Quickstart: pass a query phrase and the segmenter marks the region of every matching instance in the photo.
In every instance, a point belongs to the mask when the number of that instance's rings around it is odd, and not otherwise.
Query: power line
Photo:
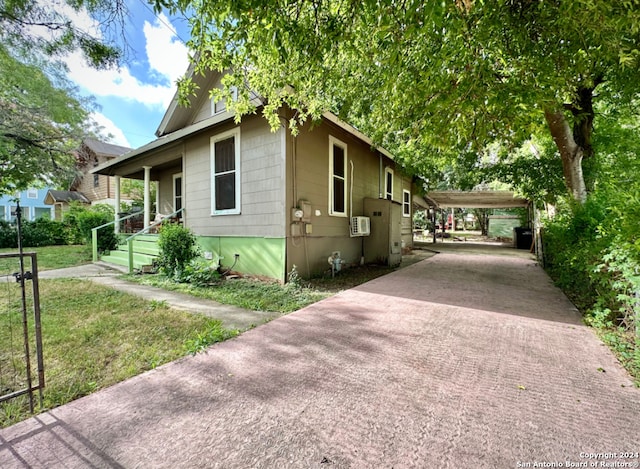
[[[159,16],[155,12],[144,0],[138,0],[154,17],[168,29],[186,46],[187,41],[183,39],[173,26],[165,21]]]

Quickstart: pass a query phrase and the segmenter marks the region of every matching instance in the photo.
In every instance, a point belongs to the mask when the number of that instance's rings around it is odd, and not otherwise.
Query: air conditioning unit
[[[370,218],[361,216],[356,216],[352,217],[351,216],[350,234],[352,237],[361,236],[366,236],[370,235]]]

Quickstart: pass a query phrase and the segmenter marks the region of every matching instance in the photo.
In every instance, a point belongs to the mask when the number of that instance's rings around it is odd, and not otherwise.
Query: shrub
[[[197,256],[196,238],[190,230],[178,224],[172,223],[167,223],[162,225],[159,231],[159,239],[158,243],[160,250],[158,265],[165,275],[175,278],[179,280],[182,276],[186,266]]]
[[[17,247],[17,231],[15,226],[4,220],[0,220],[0,248],[13,248]]]
[[[102,211],[86,210],[77,214],[77,226],[79,231],[82,235],[83,240],[88,244],[92,244],[92,229],[102,225],[108,224],[109,222],[113,221],[114,217]],[[103,252],[117,248],[118,239],[114,231],[113,225],[108,225],[98,230],[98,251]]]
[[[37,247],[55,245],[62,245],[69,244],[64,224],[44,218],[40,218],[33,221],[23,221],[21,225],[22,243],[23,247]],[[18,235],[17,230],[17,225],[4,221],[0,221],[0,248],[17,248],[18,244],[17,239]]]
[[[46,218],[41,218],[30,222],[23,223],[22,230],[23,246],[28,247],[35,247],[57,245],[63,245],[68,244],[64,226],[61,222],[53,221]]]
[[[186,264],[178,279],[178,281],[192,284],[198,286],[206,286],[217,282],[221,279],[221,275],[218,271],[218,266],[211,262],[199,257],[196,257]]]

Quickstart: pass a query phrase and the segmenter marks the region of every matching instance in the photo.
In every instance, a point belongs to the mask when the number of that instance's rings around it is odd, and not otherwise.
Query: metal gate
[[[0,295],[0,405],[4,405],[7,401],[26,395],[28,399],[29,410],[33,413],[35,392],[38,391],[40,408],[43,406],[43,389],[45,385],[41,326],[37,260],[35,252],[23,253],[20,240],[18,244],[19,253],[0,254],[0,284],[2,288]],[[18,215],[18,238],[20,239],[20,219]],[[30,260],[30,264],[26,264],[24,260]]]

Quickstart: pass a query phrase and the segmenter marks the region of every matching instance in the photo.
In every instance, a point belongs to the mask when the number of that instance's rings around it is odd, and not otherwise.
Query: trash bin
[[[523,249],[530,250],[533,240],[533,233],[531,228],[523,227],[514,227],[514,244],[517,249]]]

